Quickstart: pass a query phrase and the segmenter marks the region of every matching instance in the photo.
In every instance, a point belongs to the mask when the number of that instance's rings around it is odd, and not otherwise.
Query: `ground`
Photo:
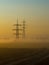
[[[0,48],[0,65],[49,65],[49,61],[48,63],[49,59],[49,49],[43,48],[30,48],[32,49],[28,48]]]

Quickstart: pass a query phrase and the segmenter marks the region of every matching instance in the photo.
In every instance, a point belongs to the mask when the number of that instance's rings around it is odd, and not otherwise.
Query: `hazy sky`
[[[26,31],[27,29],[26,33],[26,37],[31,38],[34,36],[32,35],[42,35],[40,34],[45,35],[43,34],[48,35],[49,35],[49,0],[0,0],[0,37],[6,37],[4,36],[8,37],[9,35],[9,37],[13,36],[13,33],[12,28],[15,28],[12,26],[15,22],[16,23],[18,17],[19,23],[23,23],[22,22],[25,18],[26,23],[27,27],[26,25]]]

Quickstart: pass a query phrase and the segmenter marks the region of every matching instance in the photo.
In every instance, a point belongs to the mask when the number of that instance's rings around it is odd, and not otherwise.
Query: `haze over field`
[[[37,42],[41,42],[39,43],[43,42],[43,41],[46,42],[44,41],[48,42],[49,42],[49,0],[0,0],[0,43],[3,43],[1,42],[6,43],[4,42],[8,43],[11,42],[9,43],[14,42],[15,42],[15,35],[14,37],[12,29],[14,28],[13,25],[14,24],[17,22],[17,17],[20,24],[21,23],[22,23],[23,20],[27,21],[26,22],[26,38],[22,41],[22,39],[17,40],[16,38],[16,42],[20,42],[19,41],[24,42],[24,40],[27,44],[27,42],[31,42],[32,44],[30,45],[33,45],[34,41],[36,43]],[[37,38],[39,38],[40,36],[41,38],[37,40]],[[46,39],[45,41],[43,38],[43,37]],[[20,45],[24,46],[21,44],[20,44]],[[42,39],[42,41],[40,40]]]

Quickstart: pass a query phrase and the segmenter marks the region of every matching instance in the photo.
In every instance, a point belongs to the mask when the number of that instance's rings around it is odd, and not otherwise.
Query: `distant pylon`
[[[25,19],[23,22],[23,38],[25,38]]]
[[[13,25],[17,27],[16,28],[12,30],[15,31],[14,36],[15,34],[17,39],[20,38],[20,35],[24,36],[22,37],[25,38],[25,21],[23,21],[23,24],[19,24],[18,22],[18,18],[17,20],[17,24],[15,24]],[[20,32],[21,30],[21,34]]]

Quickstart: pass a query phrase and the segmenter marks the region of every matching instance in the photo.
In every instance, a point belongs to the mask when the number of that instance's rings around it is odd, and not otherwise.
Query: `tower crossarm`
[[[21,30],[22,31],[24,29],[12,29],[13,31],[17,31]]]
[[[12,33],[15,35],[22,35],[22,33]]]
[[[15,24],[12,26],[23,26],[20,24]]]

